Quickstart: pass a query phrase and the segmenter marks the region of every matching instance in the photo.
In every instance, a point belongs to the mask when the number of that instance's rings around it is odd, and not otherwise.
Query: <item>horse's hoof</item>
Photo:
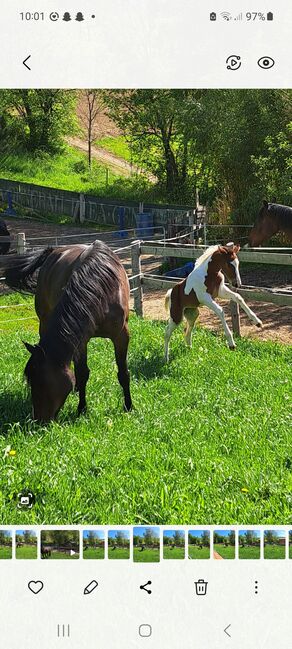
[[[126,412],[127,413],[132,411],[133,410],[133,406],[131,403],[128,407],[125,403],[124,405],[124,412]]]
[[[259,328],[263,328],[263,324],[260,320],[257,324],[256,322],[256,326]]]
[[[235,351],[236,347],[235,345],[233,346],[229,346],[229,350],[234,351]]]
[[[78,407],[77,412],[78,416],[80,416],[86,414],[87,410],[87,406],[85,405],[86,406],[82,406]]]

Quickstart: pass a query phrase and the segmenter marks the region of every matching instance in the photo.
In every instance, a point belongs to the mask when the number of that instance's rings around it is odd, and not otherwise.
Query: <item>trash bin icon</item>
[[[194,582],[195,584],[196,595],[203,596],[205,596],[207,593],[208,582],[207,582],[202,579],[200,579],[196,582]]]

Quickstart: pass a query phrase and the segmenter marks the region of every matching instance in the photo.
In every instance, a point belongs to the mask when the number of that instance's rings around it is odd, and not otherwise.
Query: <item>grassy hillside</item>
[[[89,344],[89,364],[91,372],[88,388],[88,415],[76,419],[77,395],[71,394],[57,421],[46,426],[38,425],[30,420],[31,407],[30,396],[23,378],[23,372],[28,356],[21,340],[37,341],[37,321],[31,319],[9,324],[8,319],[33,316],[26,306],[17,313],[0,310],[0,466],[0,507],[2,524],[14,523],[123,524],[143,523],[186,524],[196,523],[231,524],[288,523],[291,519],[292,458],[291,431],[291,347],[240,339],[235,354],[229,351],[222,336],[214,336],[211,332],[197,328],[192,351],[185,349],[181,333],[173,334],[171,362],[165,366],[163,359],[164,324],[130,317],[131,340],[129,358],[134,409],[130,414],[123,413],[121,391],[117,381],[113,349],[111,341],[96,339]],[[30,488],[36,495],[36,505],[30,513],[17,510],[14,495],[24,488]],[[24,303],[24,297],[15,295],[14,300]],[[8,302],[2,296],[0,306]]]

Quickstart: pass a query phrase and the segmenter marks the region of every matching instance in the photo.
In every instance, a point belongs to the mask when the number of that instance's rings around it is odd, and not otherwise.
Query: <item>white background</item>
[[[291,22],[292,4],[286,0],[229,1],[222,4],[215,0],[211,4],[192,0],[80,0],[60,1],[10,0],[1,9],[0,33],[1,51],[0,86],[6,87],[187,87],[291,87]],[[274,11],[274,21],[224,21],[220,16],[216,22],[209,22],[210,11],[231,11],[233,17],[240,12],[253,11]],[[45,11],[46,17],[45,22],[21,22],[20,11]],[[242,56],[242,64],[240,70],[227,70],[226,58],[234,54]],[[82,24],[73,20],[67,23],[62,20],[63,13],[68,10],[74,18],[76,12],[82,10],[86,18]],[[271,56],[275,61],[274,68],[263,71],[256,63],[261,56]],[[56,22],[49,21],[50,11],[58,11],[61,19]],[[21,62],[30,54],[31,71],[27,70]]]

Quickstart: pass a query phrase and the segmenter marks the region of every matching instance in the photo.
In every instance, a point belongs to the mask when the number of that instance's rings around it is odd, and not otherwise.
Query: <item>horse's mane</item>
[[[280,204],[273,203],[269,203],[268,206],[268,211],[273,215],[280,217],[281,222],[282,226],[290,226],[291,228],[292,222],[292,209],[291,207]]]
[[[206,249],[200,257],[198,257],[195,263],[195,269],[199,267],[210,257],[218,250],[218,245],[213,245]]]
[[[51,317],[49,329],[40,342],[41,346],[44,342],[50,349],[52,355],[60,360],[59,351],[56,347],[56,333],[61,341],[72,348],[77,349],[82,341],[93,336],[96,330],[97,323],[103,319],[109,308],[109,299],[112,294],[117,291],[118,283],[118,277],[121,267],[121,261],[107,245],[100,241],[95,241],[88,249],[84,257],[73,272]]]

